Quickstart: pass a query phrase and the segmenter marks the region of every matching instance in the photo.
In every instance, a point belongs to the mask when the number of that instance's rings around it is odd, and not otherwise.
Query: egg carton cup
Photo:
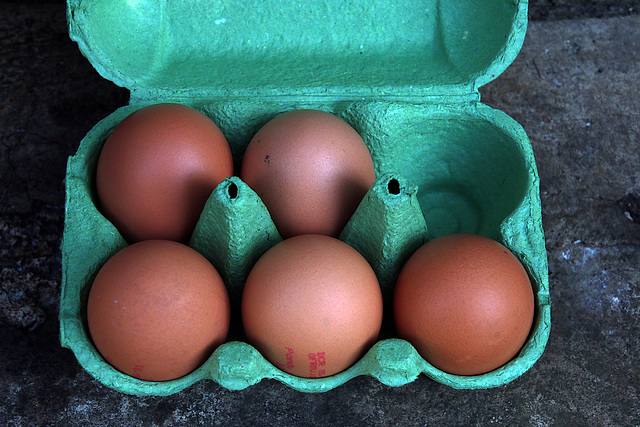
[[[62,292],[59,318],[61,345],[72,350],[81,366],[101,383],[120,392],[137,395],[170,395],[205,379],[237,391],[271,378],[302,392],[325,392],[359,375],[369,375],[390,386],[402,386],[423,375],[456,389],[481,389],[505,385],[526,372],[540,358],[548,340],[551,322],[547,260],[541,217],[538,174],[531,145],[522,127],[506,114],[481,103],[478,88],[500,74],[515,57],[522,44],[526,27],[527,1],[510,0],[486,2],[432,0],[379,3],[324,1],[313,3],[266,1],[263,9],[252,2],[227,10],[224,2],[179,2],[102,0],[67,1],[70,35],[101,75],[131,90],[131,102],[103,119],[88,132],[67,164],[65,225],[62,246]],[[139,380],[116,370],[102,358],[90,339],[85,306],[93,279],[105,261],[128,244],[98,209],[94,177],[100,150],[112,130],[134,110],[159,102],[177,102],[194,107],[210,117],[226,135],[237,167],[252,136],[270,119],[286,111],[308,108],[329,112],[347,121],[362,137],[372,154],[377,178],[338,238],[356,248],[370,263],[381,285],[385,310],[379,341],[353,366],[333,376],[312,379],[297,377],[278,369],[244,340],[239,310],[245,279],[259,256],[282,239],[258,195],[237,176],[225,179],[210,195],[188,244],[212,262],[223,278],[231,299],[232,321],[228,342],[218,347],[202,366],[180,379],[161,382]],[[408,342],[396,337],[393,328],[391,302],[395,280],[405,261],[428,239],[455,232],[476,233],[495,239],[511,250],[528,271],[535,297],[534,323],[525,345],[511,361],[496,370],[477,376],[452,375],[434,367]],[[252,22],[252,34],[224,26],[240,25],[235,21]],[[346,8],[352,13],[335,19],[333,12]],[[372,34],[351,33],[348,24]],[[297,12],[295,21],[286,17]]]

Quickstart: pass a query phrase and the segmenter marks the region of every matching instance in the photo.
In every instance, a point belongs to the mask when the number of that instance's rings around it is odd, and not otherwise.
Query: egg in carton
[[[202,380],[212,380],[228,389],[239,390],[271,377],[299,391],[320,392],[332,389],[359,375],[369,375],[390,386],[405,385],[423,374],[440,383],[465,390],[501,386],[525,373],[542,356],[550,331],[550,307],[547,263],[536,165],[531,145],[522,127],[509,116],[480,102],[479,88],[498,76],[516,57],[526,34],[527,0],[500,0],[488,2],[437,0],[386,2],[327,1],[203,2],[191,0],[182,2],[105,0],[67,0],[70,36],[102,76],[131,91],[130,102],[96,124],[82,140],[77,152],[68,161],[66,184],[66,212],[62,251],[63,277],[60,316],[61,345],[71,349],[84,369],[108,387],[135,395],[168,395]],[[327,378],[303,378],[290,375],[268,362],[254,347],[244,342],[238,307],[246,277],[257,258],[282,239],[260,197],[238,177],[227,178],[211,193],[189,243],[215,266],[225,280],[234,315],[228,341],[219,347],[203,365],[185,377],[163,382],[145,381],[123,374],[108,364],[94,347],[87,327],[86,302],[93,278],[104,263],[127,244],[113,224],[104,217],[97,205],[94,174],[102,146],[113,129],[132,112],[160,101],[181,103],[202,111],[219,126],[229,143],[237,166],[252,136],[270,119],[283,112],[305,108],[326,111],[344,119],[362,136],[372,154],[377,178],[339,236],[368,259],[379,280],[385,303],[384,325],[377,343],[351,368]],[[457,232],[476,233],[495,239],[511,250],[522,262],[532,282],[535,299],[534,323],[525,345],[511,361],[494,371],[474,376],[453,375],[433,367],[408,342],[394,336],[390,307],[395,279],[407,258],[428,239]]]

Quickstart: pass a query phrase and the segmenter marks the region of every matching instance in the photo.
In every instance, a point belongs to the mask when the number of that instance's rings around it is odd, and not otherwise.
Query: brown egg
[[[268,209],[275,224],[283,238],[304,234],[322,234],[337,237],[342,230],[375,179],[374,165],[366,144],[355,130],[348,124],[332,114],[315,110],[296,110],[279,115],[263,126],[251,140],[244,155],[240,178],[260,196]]]
[[[259,259],[248,276],[242,298],[242,320],[248,340],[266,358],[279,368],[296,376],[312,378],[328,376],[340,372],[355,363],[376,342],[382,322],[382,300],[381,291],[375,274],[365,259],[354,249],[342,241],[323,235],[301,235],[283,241],[271,248]]]
[[[526,271],[518,260],[507,248],[495,241],[478,235],[466,234],[453,234],[437,238],[425,244],[413,254],[403,268],[397,280],[393,301],[394,317],[399,337],[408,340],[427,361],[441,370],[457,375],[476,375],[496,369],[514,357],[526,341],[532,325],[534,310],[534,299],[532,287]]]
[[[221,277],[215,269],[204,257],[194,250],[177,242],[158,240],[147,240],[124,248],[107,261],[97,274],[89,293],[87,309],[87,318],[91,337],[97,349],[106,360],[118,370],[136,378],[152,381],[172,380],[186,375],[204,363],[214,350],[225,341],[230,321],[230,306],[228,296]]]
[[[115,128],[106,141],[99,157],[96,177],[97,193],[101,211],[116,227],[127,241],[132,242],[150,239],[166,239],[187,243],[209,195],[220,182],[233,174],[233,163],[230,148],[223,134],[213,121],[200,112],[187,106],[176,104],[156,104],[141,109],[128,116]]]

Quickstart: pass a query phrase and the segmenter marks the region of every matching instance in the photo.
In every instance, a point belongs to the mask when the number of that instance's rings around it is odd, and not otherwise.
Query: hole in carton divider
[[[238,194],[238,188],[236,184],[231,182],[227,188],[228,194],[231,200],[237,198]]]
[[[400,194],[400,184],[398,180],[394,178],[394,179],[389,180],[388,185],[388,192],[391,194],[396,195]]]

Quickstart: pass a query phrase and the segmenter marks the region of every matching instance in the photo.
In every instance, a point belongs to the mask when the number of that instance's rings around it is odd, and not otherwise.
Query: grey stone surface
[[[596,17],[600,18],[633,14],[637,14],[640,9],[640,3],[636,0],[620,0],[616,1],[608,0],[530,0],[529,5],[530,14],[529,12],[530,19],[535,20],[576,19],[581,18]]]
[[[0,425],[151,425],[200,424],[237,425],[487,425],[640,425],[640,250],[640,146],[638,138],[640,131],[640,17],[632,14],[621,18],[532,21],[521,54],[502,76],[482,89],[483,101],[509,114],[522,124],[531,139],[540,174],[543,217],[548,252],[552,305],[552,332],[546,351],[533,368],[510,384],[490,390],[458,391],[421,377],[404,387],[389,388],[368,377],[359,377],[334,390],[319,394],[302,394],[270,380],[235,393],[208,381],[201,382],[175,395],[164,397],[139,397],[120,394],[96,382],[79,365],[70,351],[59,347],[57,313],[60,285],[60,239],[62,232],[64,193],[62,185],[66,160],[93,124],[127,101],[127,92],[100,78],[67,37],[61,4],[0,4],[0,378]],[[540,2],[537,11],[570,5],[571,1]],[[581,2],[604,7],[612,2]]]

